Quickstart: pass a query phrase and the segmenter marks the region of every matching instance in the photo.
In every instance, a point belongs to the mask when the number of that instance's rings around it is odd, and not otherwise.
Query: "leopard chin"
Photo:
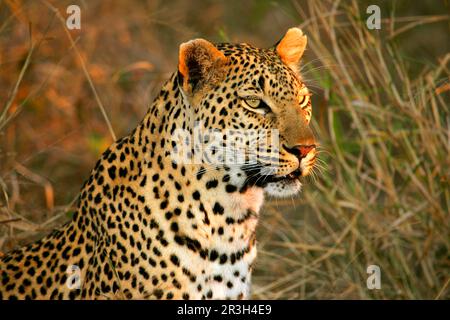
[[[297,194],[301,191],[302,184],[298,178],[291,179],[287,178],[282,180],[268,183],[265,187],[264,190],[268,195],[279,198],[283,198],[293,196]]]

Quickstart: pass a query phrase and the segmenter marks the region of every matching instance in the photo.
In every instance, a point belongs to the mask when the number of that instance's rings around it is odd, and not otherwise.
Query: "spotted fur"
[[[0,299],[108,299],[115,298],[138,299],[240,299],[250,297],[250,278],[256,255],[255,231],[265,192],[283,197],[298,192],[301,185],[299,177],[309,174],[315,159],[314,139],[308,125],[311,117],[310,95],[296,67],[306,45],[306,38],[298,28],[291,29],[276,47],[262,50],[246,44],[220,44],[215,46],[204,40],[193,40],[181,46],[179,68],[164,85],[141,123],[127,136],[119,140],[106,150],[96,164],[79,195],[76,214],[70,222],[39,241],[6,254],[0,261]],[[277,129],[280,133],[279,166],[269,175],[262,175],[255,167],[178,163],[170,156],[178,146],[174,138],[177,128],[192,131],[192,124],[199,121],[207,128],[221,130]],[[75,289],[69,285],[73,279],[72,266],[76,266],[80,273],[81,286]],[[255,96],[262,101],[254,110],[244,103],[247,96]],[[308,146],[308,152],[302,152],[304,146]]]

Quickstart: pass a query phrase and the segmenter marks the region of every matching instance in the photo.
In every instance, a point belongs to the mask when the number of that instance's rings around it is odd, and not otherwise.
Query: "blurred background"
[[[307,181],[301,196],[285,200],[269,200],[264,207],[258,232],[259,254],[253,279],[253,299],[450,299],[450,234],[449,230],[450,184],[450,6],[449,1],[224,1],[159,1],[155,0],[127,1],[40,1],[0,0],[0,251],[6,251],[39,238],[71,218],[78,191],[101,153],[118,137],[126,135],[138,124],[161,85],[176,69],[179,44],[193,38],[202,37],[214,42],[245,42],[261,47],[270,47],[280,39],[289,27],[300,26],[309,38],[302,68],[305,81],[313,92],[313,127],[322,146],[320,173]],[[73,3],[81,8],[81,29],[68,31],[65,26],[66,10]],[[373,3],[381,8],[381,30],[368,30],[366,8]],[[378,265],[381,270],[381,290],[369,290],[366,285],[368,265]]]

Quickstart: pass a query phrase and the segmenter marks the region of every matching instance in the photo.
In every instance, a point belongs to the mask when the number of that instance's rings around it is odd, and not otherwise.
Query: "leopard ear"
[[[178,80],[184,92],[189,96],[193,96],[194,95],[206,87],[213,86],[223,80],[225,73],[225,69],[224,67],[228,61],[225,55],[220,51],[211,43],[203,39],[197,39],[186,42],[180,45],[179,54],[178,76]]]
[[[293,70],[296,72],[299,72],[299,66],[300,60],[305,50],[307,43],[307,37],[303,33],[301,29],[297,28],[290,28],[286,33],[284,37],[278,42],[275,49],[277,53],[283,62]]]

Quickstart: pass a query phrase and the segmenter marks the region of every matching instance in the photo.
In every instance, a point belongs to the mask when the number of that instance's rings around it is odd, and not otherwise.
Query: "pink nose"
[[[299,150],[300,158],[302,158],[306,157],[309,152],[316,147],[314,146],[316,145],[310,145],[304,146],[306,145],[301,145],[296,148]]]
[[[306,157],[309,152],[316,147],[313,143],[312,145],[297,145],[291,148],[284,145],[284,147],[289,153],[293,154],[299,158],[300,159]]]

